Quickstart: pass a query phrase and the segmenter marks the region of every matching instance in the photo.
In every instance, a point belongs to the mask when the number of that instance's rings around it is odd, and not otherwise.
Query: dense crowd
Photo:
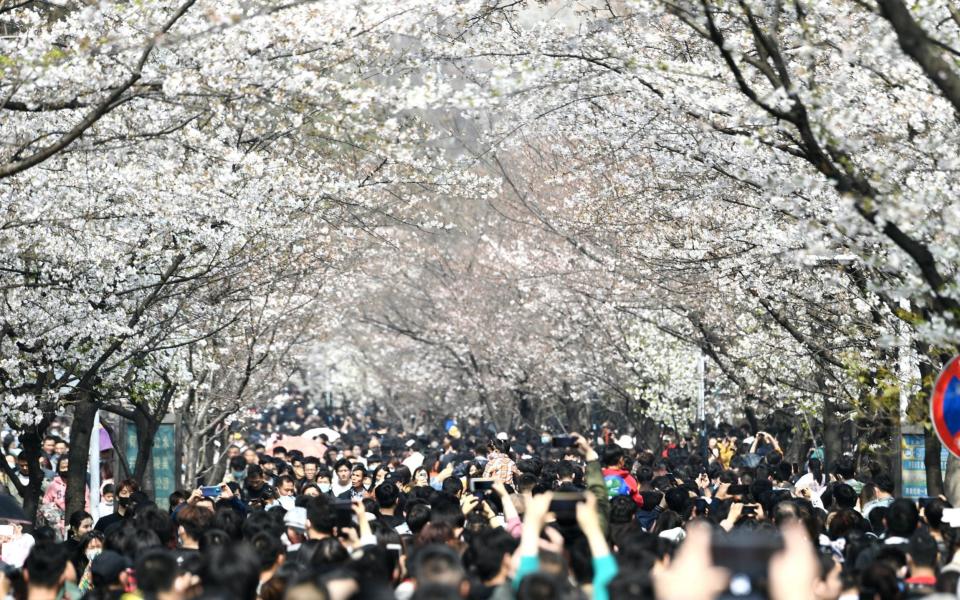
[[[960,530],[952,508],[943,498],[895,499],[891,475],[878,468],[860,473],[848,455],[825,467],[820,450],[811,449],[802,465],[786,461],[775,435],[725,426],[704,439],[670,438],[657,450],[635,447],[636,439],[608,430],[587,435],[551,435],[545,431],[491,432],[476,420],[459,425],[451,418],[436,431],[414,436],[358,419],[337,422],[334,435],[320,434],[311,453],[283,446],[281,433],[301,433],[309,419],[299,410],[271,416],[224,452],[221,478],[153,502],[133,479],[104,484],[98,521],[82,510],[56,522],[56,515],[43,516],[35,528],[0,524],[3,563],[0,596],[20,599],[135,598],[173,600],[190,598],[263,600],[430,599],[516,600],[771,598],[777,600],[895,600],[940,594],[956,599],[960,574]],[[69,453],[53,439],[43,458],[49,481],[45,497],[63,509],[61,469]]]

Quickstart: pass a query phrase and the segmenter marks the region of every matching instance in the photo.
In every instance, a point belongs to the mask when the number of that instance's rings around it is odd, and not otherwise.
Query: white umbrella
[[[299,435],[303,437],[315,439],[322,435],[326,435],[328,440],[332,442],[335,441],[341,437],[337,431],[327,427],[318,427],[306,431]]]

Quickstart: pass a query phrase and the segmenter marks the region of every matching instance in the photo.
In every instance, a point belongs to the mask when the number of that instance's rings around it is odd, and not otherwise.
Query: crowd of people
[[[132,479],[104,485],[100,519],[83,510],[65,517],[60,531],[44,515],[35,527],[0,523],[3,567],[0,571],[0,597],[32,600],[65,598],[303,600],[389,599],[444,600],[509,600],[770,598],[776,600],[894,600],[936,596],[957,598],[960,579],[960,522],[945,498],[897,499],[891,474],[877,467],[859,473],[851,456],[825,466],[817,448],[800,464],[787,461],[775,435],[725,426],[703,439],[667,438],[659,448],[636,447],[636,439],[610,430],[585,435],[522,431],[494,433],[474,421],[459,426],[453,418],[433,432],[413,436],[369,422],[340,422],[337,435],[320,435],[312,454],[281,445],[280,432],[299,433],[306,418],[293,410],[278,420],[274,414],[224,452],[221,478],[155,501]],[[55,439],[47,494],[63,503],[58,471],[68,459],[67,447],[57,455]]]

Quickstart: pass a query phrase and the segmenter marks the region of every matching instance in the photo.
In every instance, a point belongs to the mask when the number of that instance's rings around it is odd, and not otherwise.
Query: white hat
[[[509,438],[508,434],[504,432],[497,433],[496,438],[496,439],[504,441],[507,441]]]
[[[306,529],[307,512],[305,507],[293,507],[284,514],[284,525],[287,527],[303,531],[307,530]]]
[[[685,530],[681,527],[677,527],[660,532],[658,537],[666,539],[672,541],[670,542],[678,543],[684,540],[686,536]]]
[[[633,438],[631,436],[624,434],[618,438],[615,442],[616,445],[623,449],[629,450],[634,449],[635,445]]]

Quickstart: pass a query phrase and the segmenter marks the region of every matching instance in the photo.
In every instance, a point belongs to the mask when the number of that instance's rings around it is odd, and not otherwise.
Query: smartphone
[[[563,448],[572,447],[576,445],[576,438],[573,436],[566,435],[562,436],[554,436],[551,441],[552,447],[557,448]]]
[[[9,524],[0,525],[0,536],[11,537],[14,535],[15,531],[14,526]]]
[[[725,600],[734,599],[762,600],[767,598],[768,568],[771,557],[777,552],[783,549],[783,539],[778,533],[751,529],[736,529],[727,534],[713,533],[711,543],[711,551],[714,564],[729,571],[730,578],[727,590],[718,597]]]
[[[387,544],[386,547],[387,552],[393,556],[398,563],[402,552],[402,545],[398,544]]]
[[[338,527],[349,527],[353,525],[353,512],[352,501],[349,500],[335,499],[332,504],[335,514],[335,525]]]
[[[756,505],[744,505],[741,511],[741,516],[756,516]]]
[[[218,498],[221,494],[221,486],[204,486],[200,488],[202,496],[210,498]]]
[[[919,497],[917,503],[918,503],[918,507],[922,509],[926,507],[929,502],[934,499],[934,497],[924,496],[923,497]]]
[[[496,480],[492,479],[475,478],[470,480],[469,485],[469,492],[487,492],[492,490]]]
[[[549,511],[555,514],[558,522],[562,524],[576,523],[576,504],[586,501],[584,492],[555,492],[549,507]]]

